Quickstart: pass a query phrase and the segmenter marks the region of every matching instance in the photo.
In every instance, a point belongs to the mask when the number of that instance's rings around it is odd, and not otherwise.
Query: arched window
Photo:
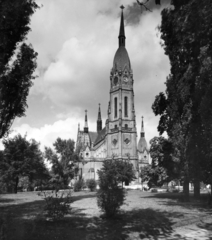
[[[128,97],[125,96],[124,99],[124,116],[127,117],[128,117]]]
[[[114,117],[117,118],[117,97],[115,97],[114,102]]]

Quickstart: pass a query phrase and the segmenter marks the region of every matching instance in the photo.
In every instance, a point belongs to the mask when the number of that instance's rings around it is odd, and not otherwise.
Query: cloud
[[[87,19],[85,14],[84,18],[88,20],[86,26],[80,25],[80,22],[85,23],[82,19],[76,24],[82,27],[82,31],[77,36],[68,38],[61,46],[60,51],[55,55],[55,59],[50,63],[43,76],[43,82],[46,95],[56,104],[69,110],[76,106],[84,109],[90,107],[92,115],[95,113],[98,102],[104,100],[103,106],[107,108],[109,96],[109,74],[112,67],[113,59],[117,46],[117,41],[120,19],[112,14],[96,14],[100,9],[101,3],[87,15],[92,19],[92,21]],[[127,47],[133,66],[135,78],[151,83],[147,80],[149,79],[157,66],[153,63],[164,61],[163,51],[159,44],[159,39],[156,39],[156,28],[160,19],[160,12],[156,11],[153,13],[149,14],[144,17],[141,14],[139,18],[139,24],[135,26],[126,25]],[[163,69],[158,69],[158,76]],[[108,9],[104,3],[103,7]],[[89,32],[86,27],[88,25]]]
[[[157,134],[157,124],[158,120],[150,109],[156,95],[165,89],[164,83],[169,72],[169,61],[159,43],[160,39],[156,36],[157,32],[156,27],[160,24],[161,18],[160,14],[162,7],[151,5],[153,12],[141,12],[134,0],[106,0],[102,1],[96,0],[81,0],[75,1],[59,0],[38,0],[38,4],[43,4],[42,8],[33,15],[30,33],[28,39],[38,53],[38,68],[36,73],[39,77],[35,80],[35,84],[30,91],[28,116],[23,120],[15,122],[14,127],[16,133],[20,132],[24,134],[28,132],[29,137],[34,137],[43,145],[47,145],[54,141],[57,136],[73,138],[76,140],[76,131],[78,122],[84,123],[84,110],[88,109],[89,128],[95,132],[98,107],[98,103],[101,103],[103,124],[107,117],[107,110],[109,98],[110,76],[114,56],[118,46],[118,36],[120,20],[120,5],[125,4],[124,14],[125,18],[126,46],[132,65],[134,76],[135,107],[137,118],[137,128],[139,134],[141,117],[145,116],[146,136],[148,140]],[[169,0],[163,0],[163,4],[168,4]],[[39,121],[39,126],[35,123]],[[67,127],[65,131],[63,125]]]
[[[23,136],[27,135],[27,140],[34,139],[40,143],[40,147],[43,152],[45,146],[49,147],[53,147],[53,144],[58,137],[65,139],[72,139],[76,142],[78,128],[78,124],[80,124],[80,129],[83,130],[84,126],[84,118],[79,121],[79,117],[75,116],[76,117],[68,117],[61,114],[60,118],[67,118],[63,120],[61,119],[56,121],[52,124],[46,124],[42,127],[32,127],[27,124],[23,124],[17,127],[13,128],[13,132],[8,136],[12,139],[15,135],[20,134]],[[146,117],[148,118],[144,118],[144,123],[145,135],[149,146],[149,140],[158,134],[155,133],[155,128],[151,127],[156,124],[158,118],[152,118]],[[89,130],[94,131],[96,130],[96,123],[94,122],[88,121]],[[140,118],[137,122],[137,125],[138,141],[140,137],[141,122]],[[0,142],[0,149],[3,150],[3,146]]]
[[[47,125],[47,124],[40,128],[32,127],[31,126],[27,124],[23,124],[18,127],[15,127],[9,137],[13,137],[19,133],[23,136],[27,133],[27,140],[32,139],[32,138],[41,143],[41,149],[44,150],[44,146],[52,147],[54,145],[52,145],[58,137],[62,138],[63,139],[72,139],[76,141],[76,138],[78,129],[78,125],[79,121],[78,117],[70,117],[63,120],[59,120],[55,122],[52,124]],[[83,123],[81,123],[81,128],[82,130]],[[92,124],[90,124],[93,128]]]

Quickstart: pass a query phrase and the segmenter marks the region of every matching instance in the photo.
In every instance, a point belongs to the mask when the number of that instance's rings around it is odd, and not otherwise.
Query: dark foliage
[[[78,169],[77,165],[78,157],[74,151],[74,141],[70,139],[68,140],[62,140],[61,138],[57,138],[57,139],[54,144],[53,144],[55,148],[55,152],[50,148],[45,147],[45,156],[48,161],[52,164],[51,169],[51,183],[55,185],[56,188],[63,188],[68,186],[71,179],[73,179]]]
[[[102,169],[98,171],[99,179],[99,186],[100,188],[97,193],[97,203],[100,209],[105,213],[107,217],[112,217],[117,214],[120,208],[124,203],[125,199],[125,192],[123,188],[119,185],[123,182],[123,179],[134,179],[134,175],[134,174],[132,170],[131,172],[133,175],[129,176],[124,176],[124,172],[120,172],[123,170],[123,166],[125,166],[125,162],[116,160],[105,160]]]
[[[62,218],[70,212],[71,208],[70,209],[71,197],[71,192],[62,192],[54,191],[51,193],[43,192],[43,194],[45,201],[45,205],[44,209],[46,217],[54,221],[58,220]]]
[[[7,185],[7,191],[13,191],[17,193],[18,184],[21,177],[27,176],[30,182],[36,179],[47,179],[49,176],[48,171],[45,166],[43,157],[42,153],[39,148],[39,144],[33,139],[29,140],[31,141],[26,140],[26,136],[22,137],[21,135],[18,135],[13,138],[8,138],[3,141],[4,148],[5,148],[1,155],[0,160],[0,175],[1,181]]]
[[[35,12],[38,7],[34,0],[21,0],[17,1],[13,0],[2,0],[0,3],[0,71],[0,138],[1,138],[8,134],[10,128],[15,118],[24,116],[27,105],[27,97],[34,78],[33,73],[36,67],[36,62],[37,54],[33,49],[31,45],[24,42],[26,40],[26,36],[30,30],[29,24],[31,15]]]
[[[85,186],[85,182],[83,178],[80,179],[75,181],[74,186],[74,191],[77,192],[83,190],[84,187],[85,189],[86,184]]]
[[[174,146],[175,152],[174,154],[176,158],[180,159],[182,176],[184,181],[184,190],[188,197],[188,182],[193,180],[195,188],[195,193],[199,195],[199,181],[211,182],[212,167],[211,163],[212,115],[211,107],[212,97],[211,91],[212,87],[212,28],[211,24],[212,20],[212,2],[209,0],[201,1],[191,0],[177,1],[172,1],[173,8],[165,9],[162,12],[162,23],[160,27],[161,36],[165,52],[169,57],[171,68],[171,74],[167,77],[165,94],[161,93],[157,96],[152,107],[155,114],[161,116],[159,123],[158,130],[161,134],[166,131],[170,140]]]
[[[86,181],[86,185],[90,190],[91,191],[95,191],[97,186],[97,184],[95,180],[96,179],[89,179]]]

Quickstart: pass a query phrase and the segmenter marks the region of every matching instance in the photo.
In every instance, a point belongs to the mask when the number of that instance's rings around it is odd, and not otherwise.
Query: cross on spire
[[[120,7],[122,10],[122,12],[124,8],[125,8],[122,4]]]

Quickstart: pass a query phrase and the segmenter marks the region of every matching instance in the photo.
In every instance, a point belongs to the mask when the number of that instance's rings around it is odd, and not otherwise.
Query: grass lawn
[[[93,239],[158,239],[160,236],[167,240],[171,235],[176,227],[185,225],[201,219],[205,219],[211,215],[211,209],[207,207],[206,200],[206,196],[202,196],[202,201],[196,201],[192,198],[190,203],[181,202],[181,194],[177,193],[154,193],[142,192],[138,190],[127,190],[126,204],[122,207],[119,215],[115,218],[110,220],[103,218],[101,213],[96,204],[96,193],[84,192],[73,193],[72,196],[73,201],[71,205],[72,208],[70,214],[60,221],[54,222],[46,221],[43,215],[43,208],[45,203],[42,197],[38,196],[36,192],[30,192],[14,194],[8,194],[0,195],[0,214],[3,219],[3,223],[0,219],[0,239],[5,240],[37,240],[70,239],[74,240]]]

